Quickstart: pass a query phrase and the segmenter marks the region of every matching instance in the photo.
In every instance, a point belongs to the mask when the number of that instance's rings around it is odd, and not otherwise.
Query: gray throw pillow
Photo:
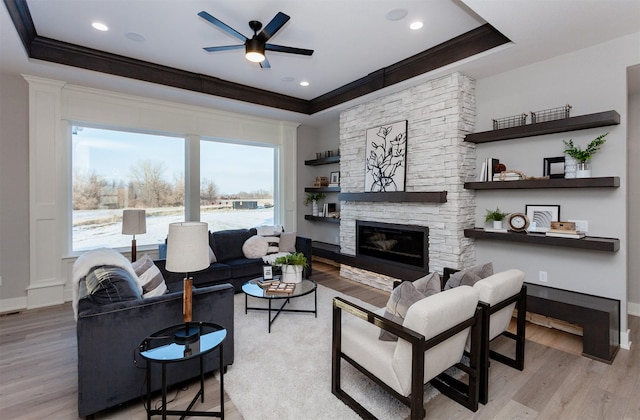
[[[296,251],[295,247],[296,241],[296,232],[284,232],[280,235],[279,248],[279,252],[286,252],[295,253]]]
[[[420,292],[427,297],[440,292],[442,287],[440,277],[437,272],[433,272],[415,281],[414,280],[413,284],[416,289]]]
[[[410,306],[414,303],[425,298],[425,295],[418,291],[410,281],[403,281],[400,285],[393,290],[386,306],[384,317],[393,321],[399,324],[403,324],[407,312]],[[397,341],[398,337],[395,335],[385,330],[381,330],[379,339],[385,341]]]
[[[118,302],[133,300],[137,300],[141,298],[136,280],[132,278],[128,271],[122,268],[114,266],[100,266],[92,269],[85,279],[86,289],[90,300],[96,304],[101,305]]]
[[[453,274],[449,279],[445,285],[444,290],[447,290],[452,288],[457,287],[463,284],[472,285],[479,280],[493,275],[493,266],[491,262],[485,264],[472,267],[468,269],[459,271]],[[465,283],[462,283],[463,277],[465,277]],[[472,273],[474,276],[469,275],[468,273]]]

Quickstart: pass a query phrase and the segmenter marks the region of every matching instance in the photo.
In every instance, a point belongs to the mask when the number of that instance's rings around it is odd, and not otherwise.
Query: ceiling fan
[[[270,65],[265,55],[265,50],[296,54],[309,56],[313,54],[313,50],[271,44],[266,42],[291,18],[282,12],[278,12],[275,17],[262,29],[262,22],[254,20],[249,22],[249,26],[254,32],[253,37],[250,39],[240,33],[205,11],[200,11],[198,15],[229,34],[245,43],[241,45],[232,45],[212,47],[206,47],[203,49],[209,52],[224,51],[245,48],[245,57],[250,61],[259,63],[261,68],[270,68]],[[263,30],[259,34],[260,29]]]

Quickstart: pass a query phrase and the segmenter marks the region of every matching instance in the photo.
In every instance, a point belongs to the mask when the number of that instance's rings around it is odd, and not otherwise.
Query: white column
[[[24,76],[29,84],[29,167],[30,211],[30,281],[27,290],[27,309],[64,303],[64,280],[61,274],[62,245],[64,241],[60,227],[67,225],[59,220],[62,213],[65,185],[60,185],[60,173],[64,172],[65,140],[61,118],[61,92],[65,83],[28,76]]]

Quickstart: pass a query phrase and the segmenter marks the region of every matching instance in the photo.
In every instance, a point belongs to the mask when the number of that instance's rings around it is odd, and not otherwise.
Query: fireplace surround
[[[428,227],[356,220],[356,257],[364,259],[368,259],[372,261],[378,260],[382,264],[391,264],[404,268],[417,269],[428,272],[428,235],[429,231]]]

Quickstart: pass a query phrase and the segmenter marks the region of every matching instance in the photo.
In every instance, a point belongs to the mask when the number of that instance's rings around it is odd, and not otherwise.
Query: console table
[[[620,343],[620,304],[618,300],[590,295],[528,283],[525,283],[527,287],[527,311],[579,325],[583,327],[583,356],[611,364],[616,356]]]

